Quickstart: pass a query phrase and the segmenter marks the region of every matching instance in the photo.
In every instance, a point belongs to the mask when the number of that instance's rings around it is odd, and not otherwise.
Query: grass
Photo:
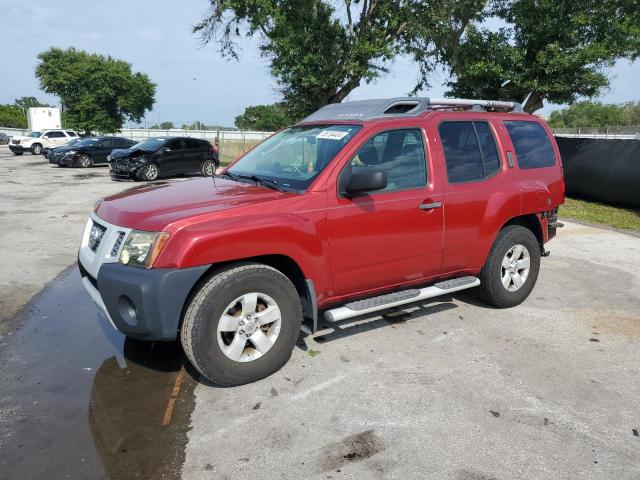
[[[621,208],[594,202],[576,199],[567,197],[564,205],[560,207],[558,215],[561,217],[615,228],[640,232],[640,210]]]

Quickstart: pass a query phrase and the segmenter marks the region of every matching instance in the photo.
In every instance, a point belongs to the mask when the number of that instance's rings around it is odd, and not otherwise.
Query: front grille
[[[104,235],[106,231],[106,227],[94,221],[89,235],[89,246],[92,251],[96,252]]]
[[[117,238],[111,251],[111,257],[115,257],[118,253],[124,239],[125,233],[123,232],[119,232],[118,234],[118,238]]]
[[[14,145],[18,145],[20,144],[20,140],[13,140],[10,142]]]

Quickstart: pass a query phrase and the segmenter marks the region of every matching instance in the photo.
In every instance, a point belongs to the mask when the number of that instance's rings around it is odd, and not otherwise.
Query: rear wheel
[[[540,263],[540,247],[537,239],[529,229],[516,225],[511,225],[500,231],[483,268],[480,275],[482,297],[489,303],[500,308],[512,307],[520,304],[528,297],[535,285],[539,271]]]
[[[42,150],[42,145],[37,143],[31,146],[31,153],[35,155],[40,155]]]
[[[213,176],[213,175],[215,171],[215,167],[212,161],[210,160],[205,160],[201,166],[201,174],[204,176]]]
[[[79,157],[78,161],[78,165],[82,168],[87,168],[92,166],[93,165],[93,161],[90,156],[86,154],[83,154]]]
[[[210,381],[222,386],[239,385],[256,381],[277,371],[287,362],[298,338],[302,316],[300,300],[295,288],[288,278],[276,269],[262,264],[239,264],[216,273],[202,286],[189,302],[181,331],[181,339],[186,354],[193,366]]]

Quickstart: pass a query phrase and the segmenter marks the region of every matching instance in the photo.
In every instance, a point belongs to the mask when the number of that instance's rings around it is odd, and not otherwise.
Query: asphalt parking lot
[[[86,215],[99,197],[133,186],[109,181],[106,169],[52,169],[41,157],[13,157],[0,150],[0,246],[5,255],[0,282],[4,329],[0,329],[0,478],[28,478],[343,479],[391,479],[422,478],[467,480],[542,479],[640,479],[640,237],[568,222],[548,247],[552,254],[543,261],[539,282],[526,303],[510,310],[491,309],[468,292],[361,318],[301,339],[288,364],[275,375],[251,385],[222,389],[203,383],[185,362],[178,344],[143,344],[126,340],[103,321],[83,291],[73,262]]]

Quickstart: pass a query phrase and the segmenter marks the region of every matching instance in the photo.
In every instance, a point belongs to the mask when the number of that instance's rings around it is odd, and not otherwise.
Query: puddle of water
[[[82,289],[76,267],[72,267],[60,275],[48,288],[36,296],[10,324],[19,326],[12,334],[0,337],[0,462],[0,476],[8,478],[179,478],[190,415],[194,405],[193,389],[196,381],[186,374],[169,426],[162,426],[170,397],[185,356],[178,343],[148,343],[126,339],[98,316],[95,308]]]

